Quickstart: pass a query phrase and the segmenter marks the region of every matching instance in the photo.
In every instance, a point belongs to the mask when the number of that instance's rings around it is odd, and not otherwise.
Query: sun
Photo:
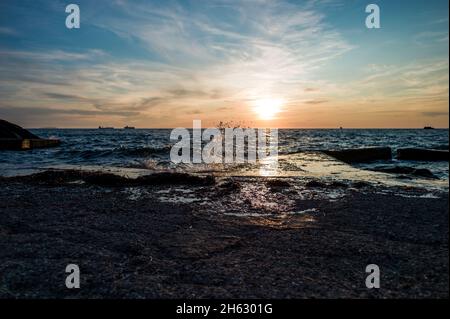
[[[274,119],[275,115],[281,111],[281,108],[283,104],[283,100],[281,99],[258,99],[260,100],[256,100],[253,104],[253,108],[255,112],[259,117],[262,120],[270,120]]]

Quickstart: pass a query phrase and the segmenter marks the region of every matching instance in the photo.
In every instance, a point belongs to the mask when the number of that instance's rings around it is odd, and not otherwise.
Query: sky
[[[231,0],[153,1],[109,0],[87,1],[1,0],[0,5],[0,117],[26,127],[63,127],[134,126],[142,128],[192,127],[192,120],[202,120],[203,127],[214,126],[221,121],[256,127],[301,128],[412,128],[425,126],[448,127],[449,77],[448,0],[309,0],[301,1],[251,0],[239,1]],[[79,29],[66,29],[66,6],[71,3],[79,5],[82,23]],[[381,29],[366,29],[366,5],[374,3],[380,7]]]

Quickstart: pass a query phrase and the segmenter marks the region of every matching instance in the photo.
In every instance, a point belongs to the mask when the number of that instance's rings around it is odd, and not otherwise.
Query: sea
[[[122,169],[138,169],[150,171],[157,170],[173,170],[177,168],[170,160],[170,149],[177,142],[170,139],[171,129],[30,129],[31,132],[43,138],[56,138],[62,141],[61,146],[55,148],[37,149],[26,151],[0,151],[0,176],[15,176],[50,168],[67,167],[104,167]],[[401,161],[395,159],[396,149],[406,147],[448,150],[449,144],[449,130],[437,129],[430,130],[416,129],[278,129],[278,150],[280,158],[290,157],[296,161],[306,161],[320,173],[321,167],[312,165],[316,160],[321,161],[322,157],[299,157],[298,154],[309,154],[326,150],[333,150],[372,147],[391,147],[393,154],[393,160],[353,165],[354,170],[369,171],[380,166],[387,167],[403,166],[407,167],[428,169],[442,182],[448,185],[449,167],[448,162],[435,162]],[[218,171],[224,173],[235,169],[225,165],[224,166],[207,167],[209,171]],[[198,172],[199,165],[183,165],[183,170]],[[283,165],[275,174],[284,174],[283,170],[290,165]],[[408,178],[417,181],[420,177]],[[347,174],[345,178],[353,178]],[[300,166],[307,166],[303,162]],[[247,166],[245,171],[249,171]],[[382,174],[387,176],[392,174]]]

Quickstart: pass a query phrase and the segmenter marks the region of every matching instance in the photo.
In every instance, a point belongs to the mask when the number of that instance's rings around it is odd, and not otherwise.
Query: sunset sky
[[[0,117],[27,127],[87,127],[132,125],[138,127],[192,127],[192,120],[201,119],[204,126],[211,126],[221,121],[241,122],[249,126],[316,128],[355,127],[386,127],[390,128],[434,126],[448,128],[449,116],[448,0],[408,1],[313,0],[303,1],[250,0],[134,1],[123,0],[93,1],[23,1],[1,0],[0,5]],[[67,29],[65,7],[70,3],[79,4],[81,11],[81,29]],[[372,2],[381,7],[381,29],[367,29],[365,7]]]

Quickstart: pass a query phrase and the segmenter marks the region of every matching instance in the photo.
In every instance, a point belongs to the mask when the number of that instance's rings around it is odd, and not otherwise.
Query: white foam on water
[[[299,215],[315,213],[319,213],[320,211],[316,208],[309,208],[311,209],[307,209],[299,211],[286,212],[285,214],[288,215]]]
[[[173,203],[188,204],[205,200],[205,199],[196,198],[190,197],[184,197],[180,196],[174,197],[168,197],[162,196],[158,198],[159,201],[169,203]]]

